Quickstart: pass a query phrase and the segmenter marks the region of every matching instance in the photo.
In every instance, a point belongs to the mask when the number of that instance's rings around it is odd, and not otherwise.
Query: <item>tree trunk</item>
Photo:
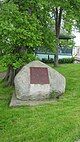
[[[22,67],[15,69],[14,69],[12,65],[9,65],[8,68],[6,75],[3,80],[4,82],[5,80],[5,86],[14,86],[14,79],[16,75],[20,70]]]
[[[3,80],[3,81],[7,81],[9,77],[10,67],[8,65],[8,69],[6,74]]]
[[[8,66],[8,69],[6,75],[3,80],[4,82],[5,80],[5,85],[8,86],[14,86],[14,80],[15,76],[19,71],[22,67],[15,69],[13,67],[10,63]],[[18,45],[18,47],[14,49],[13,54],[18,53],[20,53],[21,51],[21,53],[26,51],[26,47],[19,47]]]
[[[58,66],[58,48],[59,44],[58,46],[59,42],[59,39],[57,37],[56,42],[56,51],[54,57],[54,65],[55,67]]]
[[[12,65],[9,65],[8,68],[6,75],[3,80],[5,81],[5,85],[8,86],[13,86],[14,84],[15,71],[15,70]]]
[[[58,66],[58,53],[59,41],[60,29],[61,25],[62,11],[63,10],[60,6],[60,8],[56,8],[55,11],[55,25],[56,39],[56,51],[54,57],[54,66]]]

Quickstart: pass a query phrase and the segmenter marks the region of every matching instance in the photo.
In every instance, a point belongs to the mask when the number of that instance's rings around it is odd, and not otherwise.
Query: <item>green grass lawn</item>
[[[48,104],[40,105],[32,107],[27,107],[29,106],[22,107],[10,108],[9,105],[11,97],[13,90],[12,88],[4,88],[4,84],[2,83],[0,83],[0,142],[76,142],[74,141],[80,139],[80,64],[70,64],[68,65],[62,65],[55,69],[57,70],[65,76],[67,81],[66,91],[64,95],[58,101],[54,101],[53,104]]]

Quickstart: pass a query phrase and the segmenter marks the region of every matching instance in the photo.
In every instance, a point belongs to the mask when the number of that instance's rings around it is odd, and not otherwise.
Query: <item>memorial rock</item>
[[[65,92],[66,81],[64,76],[62,75],[54,69],[49,66],[45,64],[40,61],[35,61],[31,62],[23,67],[16,76],[14,81],[15,85],[15,92],[16,98],[23,101],[34,100],[42,100],[50,97],[51,93],[54,92],[59,95],[60,95]]]

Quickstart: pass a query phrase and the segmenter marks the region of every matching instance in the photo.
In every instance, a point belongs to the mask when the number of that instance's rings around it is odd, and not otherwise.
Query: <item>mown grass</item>
[[[48,104],[40,105],[32,107],[27,106],[23,107],[24,106],[21,107],[11,108],[10,109],[9,104],[13,90],[13,88],[4,88],[4,84],[2,83],[0,83],[0,142],[76,142],[74,141],[80,139],[80,65],[78,64],[71,64],[69,65],[65,64],[67,65],[62,65],[55,69],[57,70],[65,76],[67,81],[66,90],[65,94],[57,101],[52,102],[54,103]]]

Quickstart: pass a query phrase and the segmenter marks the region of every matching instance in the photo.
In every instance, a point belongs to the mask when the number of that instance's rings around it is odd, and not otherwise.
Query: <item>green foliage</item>
[[[67,48],[65,47],[69,48],[73,48],[75,45],[74,40],[72,39],[67,40],[69,41],[65,40],[60,40],[60,44],[61,46]]]
[[[15,64],[14,62],[13,65],[15,69],[20,67],[26,64],[27,63],[28,63],[34,60],[38,60],[37,59],[34,54],[28,54],[26,53],[22,55],[22,59],[20,56],[19,60],[15,60]]]
[[[3,4],[3,5],[0,12],[0,22],[1,20],[0,29],[0,34],[2,42],[4,42],[10,44],[12,46],[16,46],[14,45],[21,46],[31,46],[29,47],[40,46],[41,44],[41,34],[42,34],[40,30],[41,27],[38,20],[37,19],[34,14],[30,15],[27,12],[21,13],[16,5],[12,3],[6,3],[8,4]]]
[[[17,54],[19,53],[15,54],[15,57],[14,55],[12,56],[9,54],[3,56],[3,58],[1,58],[1,65],[5,66],[5,67],[9,65],[12,65],[15,69],[18,68],[19,68],[27,63],[28,63],[34,60],[35,60],[39,59],[37,57],[36,58],[34,54],[29,54],[25,52],[24,54]]]
[[[23,46],[27,48],[28,47],[30,47],[32,51],[33,49],[33,48],[41,45],[41,30],[40,32],[41,25],[40,27],[39,22],[36,18],[35,15],[29,16],[28,13],[21,13],[16,5],[12,3],[7,3],[9,4],[3,4],[3,5],[0,11],[0,22],[1,20],[0,27],[0,48],[3,52],[3,62],[7,65],[12,64],[15,68],[16,64],[18,67],[22,65],[23,65],[25,61],[28,62],[30,59],[29,59],[29,55],[25,58],[27,58],[27,60],[24,61],[24,60],[25,52],[23,57],[21,54],[21,52],[20,54],[18,49],[18,51],[17,50],[17,48]],[[17,54],[16,51],[17,51],[18,52]],[[31,55],[30,56],[32,57]],[[32,60],[32,58],[31,59]]]

